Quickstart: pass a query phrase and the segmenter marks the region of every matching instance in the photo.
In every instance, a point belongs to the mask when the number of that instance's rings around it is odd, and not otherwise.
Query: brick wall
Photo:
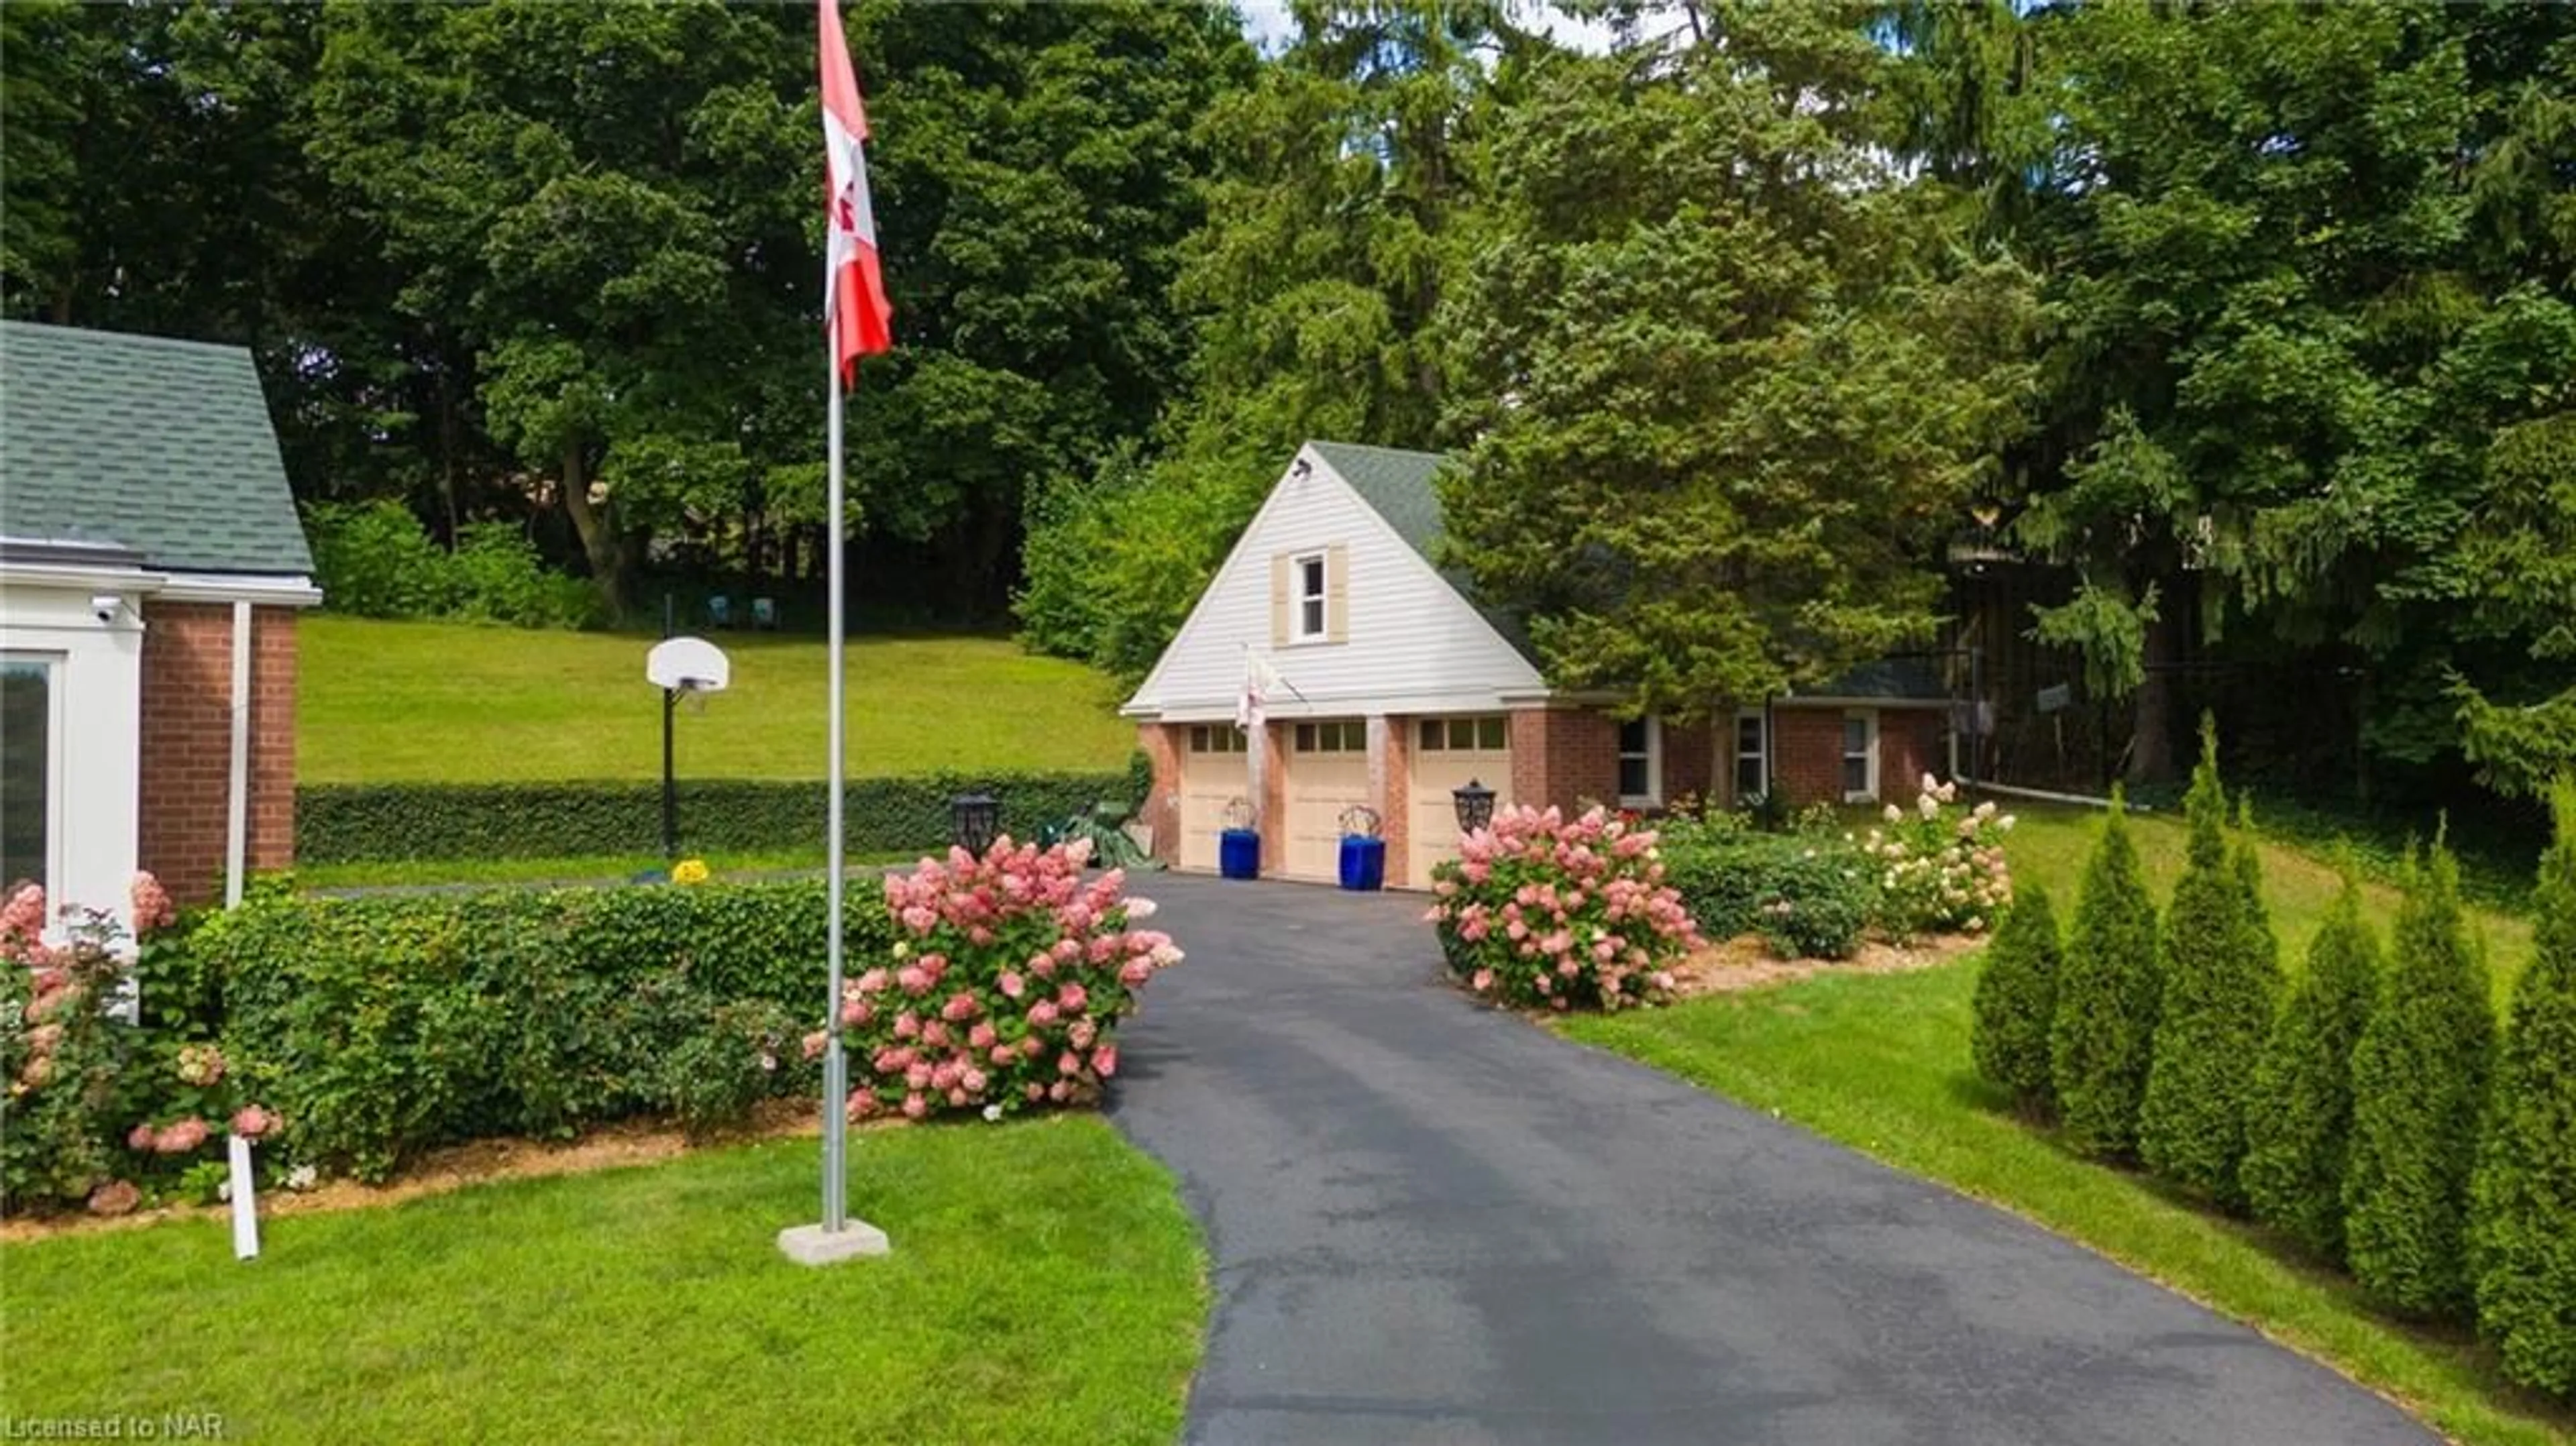
[[[1187,738],[1184,725],[1144,724],[1138,727],[1138,746],[1148,755],[1153,771],[1153,783],[1142,815],[1152,834],[1153,856],[1167,866],[1178,864],[1181,827],[1181,752]]]
[[[1260,870],[1264,877],[1277,876],[1284,867],[1286,839],[1285,819],[1288,725],[1265,721],[1261,727],[1263,754],[1259,791],[1257,827],[1260,839]]]
[[[1372,729],[1382,732],[1380,752],[1376,761],[1376,799],[1381,818],[1381,835],[1385,843],[1384,878],[1390,887],[1403,887],[1409,879],[1412,750],[1415,742],[1415,720],[1407,716],[1372,720]]]
[[[155,874],[181,903],[209,901],[221,897],[225,867],[231,737],[231,604],[146,602],[142,669],[139,867]],[[296,616],[292,608],[252,608],[252,697],[247,862],[253,870],[289,867],[293,861]]]
[[[1912,804],[1921,778],[1927,773],[1946,776],[1948,772],[1942,712],[1929,709],[1883,710],[1880,715],[1881,800]]]
[[[1802,808],[1819,801],[1842,802],[1841,756],[1844,707],[1775,707],[1772,772],[1775,787],[1785,787],[1792,805]],[[1946,773],[1942,712],[1934,709],[1879,709],[1878,714],[1879,799],[1911,804],[1921,775]]]
[[[1820,801],[1841,802],[1841,764],[1844,712],[1841,708],[1800,708],[1781,706],[1773,710],[1773,742],[1772,779],[1775,790],[1783,790],[1792,806],[1802,808]]]
[[[1581,798],[1615,804],[1618,778],[1618,725],[1606,715],[1581,709],[1522,709],[1511,713],[1512,800],[1544,808],[1553,805],[1571,812]]]
[[[1668,804],[1688,793],[1706,801],[1715,798],[1711,772],[1713,725],[1704,724],[1681,727],[1667,724],[1662,731],[1662,777],[1663,797]],[[1731,730],[1731,716],[1723,725]]]

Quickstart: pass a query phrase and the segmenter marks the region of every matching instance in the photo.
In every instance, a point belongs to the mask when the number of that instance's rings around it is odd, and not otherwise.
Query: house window
[[[1241,753],[1247,751],[1244,731],[1230,724],[1210,725],[1192,725],[1189,736],[1189,751],[1196,754],[1219,753]]]
[[[51,887],[54,880],[54,859],[59,840],[59,692],[55,660],[17,655],[0,655],[0,888],[28,881]]]
[[[1758,709],[1746,709],[1737,713],[1733,797],[1740,801],[1765,796],[1768,791],[1767,748],[1767,722],[1765,713]]]
[[[1296,725],[1293,734],[1293,746],[1298,753],[1366,753],[1366,724],[1360,720],[1342,720],[1322,723],[1301,723]]]
[[[1629,807],[1655,807],[1661,804],[1660,720],[1647,717],[1621,723],[1619,731],[1618,781],[1621,805]]]
[[[1419,750],[1425,752],[1503,752],[1507,747],[1507,720],[1502,715],[1420,719],[1417,735]]]
[[[1322,641],[1327,637],[1327,558],[1322,552],[1299,556],[1292,561],[1291,571],[1293,594],[1294,640],[1300,642]]]
[[[1844,717],[1841,768],[1843,792],[1846,802],[1872,802],[1878,797],[1877,716],[1874,711],[1853,711]]]

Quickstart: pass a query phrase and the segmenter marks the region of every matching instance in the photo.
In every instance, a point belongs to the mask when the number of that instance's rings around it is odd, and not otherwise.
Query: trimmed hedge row
[[[416,859],[543,857],[649,852],[660,843],[661,791],[657,780],[526,783],[307,784],[297,789],[297,859],[311,865]],[[1132,813],[1151,781],[1129,771],[885,777],[848,780],[844,790],[845,846],[858,853],[937,849],[949,842],[951,798],[980,789],[1000,801],[1002,829],[1021,837],[1105,803]],[[827,806],[826,784],[819,780],[696,780],[678,784],[680,841],[689,853],[791,849],[818,838]]]
[[[1667,881],[1681,896],[1703,937],[1717,941],[1755,932],[1781,957],[1847,958],[1857,950],[1878,901],[1875,881],[1850,845],[1816,834],[1772,834],[1716,823],[1667,825],[1660,834]]]
[[[221,992],[222,1044],[253,1094],[286,1117],[285,1150],[296,1158],[377,1180],[423,1148],[446,1141],[505,1134],[567,1136],[586,1125],[642,1113],[673,1113],[694,1127],[736,1119],[760,1098],[808,1091],[817,1077],[798,1049],[802,1033],[824,1015],[825,912],[821,881],[773,885],[674,887],[352,899],[268,898],[206,921],[186,947]],[[852,962],[887,958],[895,934],[879,891],[851,888],[845,899],[846,948]]]

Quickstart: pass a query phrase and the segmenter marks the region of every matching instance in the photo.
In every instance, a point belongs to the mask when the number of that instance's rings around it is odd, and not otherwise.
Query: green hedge
[[[586,1125],[641,1113],[675,1114],[694,1127],[740,1117],[757,1099],[815,1088],[816,1068],[802,1060],[799,1040],[824,1017],[826,912],[821,881],[788,884],[575,890],[341,900],[273,896],[208,921],[187,945],[222,992],[222,1045],[253,1096],[283,1113],[290,1156],[375,1179],[431,1144],[489,1135],[568,1135]],[[888,955],[893,935],[880,892],[866,887],[846,894],[846,949],[854,971]]]
[[[297,790],[297,859],[311,865],[413,859],[552,857],[650,852],[660,845],[661,790],[658,780],[533,783],[306,784]],[[1000,800],[1002,828],[1019,837],[1106,802],[1131,811],[1142,801],[1134,768],[1125,771],[889,777],[850,780],[844,788],[845,845],[855,853],[944,848],[950,837],[950,799],[980,789]],[[691,854],[792,849],[821,839],[827,799],[825,782],[788,780],[696,780],[678,785],[681,844]]]
[[[1716,942],[1747,933],[1760,934],[1773,952],[1785,958],[1845,959],[1856,951],[1879,897],[1868,862],[1839,837],[1808,833],[1772,834],[1735,826],[1722,820],[1667,825],[1659,832],[1667,881],[1679,892],[1703,936]]]

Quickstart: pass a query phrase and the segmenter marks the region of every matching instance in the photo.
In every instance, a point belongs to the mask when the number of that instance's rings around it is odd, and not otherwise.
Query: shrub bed
[[[1683,821],[1665,829],[1667,875],[1703,935],[1716,940],[1756,933],[1781,957],[1847,958],[1857,949],[1877,907],[1877,892],[1851,845],[1830,835],[1761,833],[1723,814],[1703,821]]]
[[[658,780],[539,783],[303,785],[297,789],[297,858],[315,864],[427,859],[601,855],[649,849],[659,841],[661,796]],[[950,836],[950,801],[955,795],[980,789],[1000,800],[1004,823],[1027,833],[1111,801],[1131,810],[1143,797],[1133,769],[1123,772],[938,775],[855,779],[844,785],[845,846],[863,853],[941,848]],[[828,786],[821,780],[698,780],[678,785],[683,846],[698,852],[776,850],[810,842],[820,833]]]
[[[1667,967],[1700,941],[1682,897],[1666,883],[1655,835],[1594,808],[1576,820],[1525,806],[1501,809],[1490,825],[1461,840],[1461,857],[1434,869],[1435,903],[1431,910],[1449,967],[1478,994],[1520,1007],[1613,1009],[1665,1000],[1673,986]]]
[[[107,924],[64,950],[41,945],[42,892],[22,891],[0,922],[0,1024],[6,1209],[90,1204],[114,1212],[170,1194],[212,1198],[225,1129],[263,1139],[262,1174],[325,1171],[379,1181],[429,1145],[492,1135],[569,1136],[587,1126],[642,1113],[675,1117],[695,1135],[742,1119],[759,1100],[815,1091],[825,1009],[826,885],[818,881],[335,899],[276,894],[150,937],[134,968],[144,1000],[139,1020],[119,1005],[127,965]],[[1154,906],[1125,896],[1118,871],[1084,875],[1085,843],[1042,850],[1003,841],[981,862],[962,855],[845,895],[845,1037],[860,1085],[853,1115],[977,1108],[992,1114],[1093,1099],[1116,1068],[1115,1030],[1147,977],[1181,957],[1166,934],[1130,927]],[[169,912],[138,892],[136,918],[159,925]]]

